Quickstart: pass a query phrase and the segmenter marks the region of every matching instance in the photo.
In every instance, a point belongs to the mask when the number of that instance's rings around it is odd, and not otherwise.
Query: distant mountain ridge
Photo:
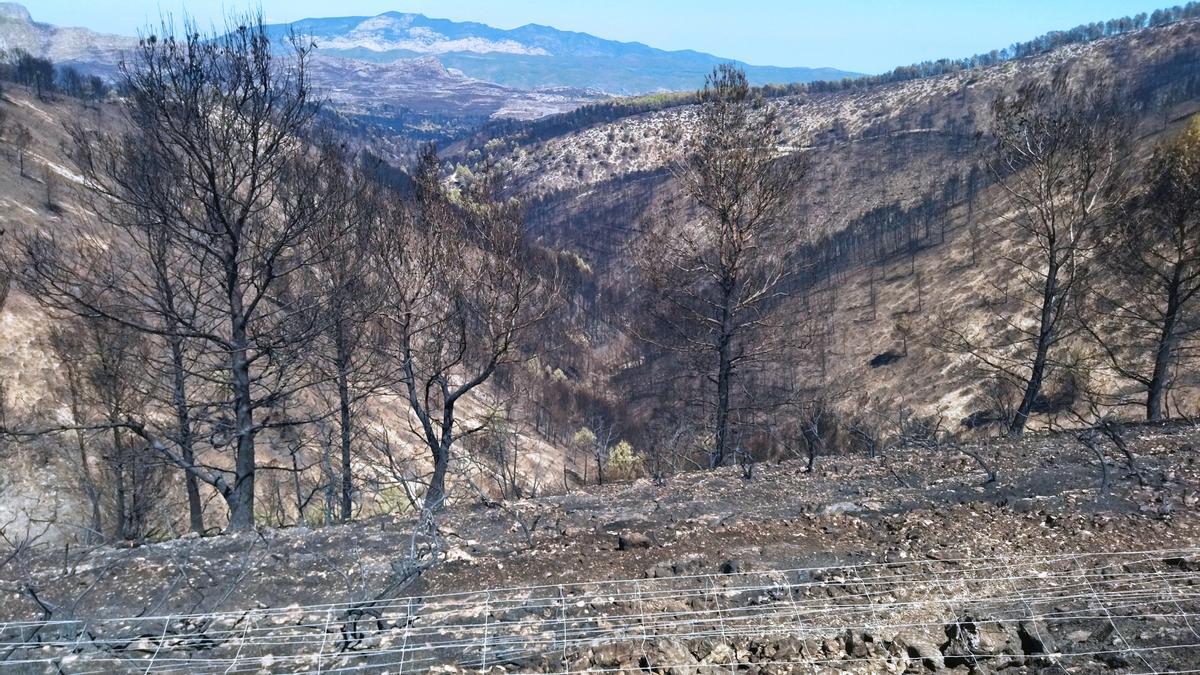
[[[449,70],[433,55],[412,51],[412,57],[382,62],[348,58],[340,51],[319,49],[312,59],[311,75],[314,83],[336,108],[346,113],[388,119],[411,115],[475,119],[500,118],[532,119],[573,109],[604,97],[598,92],[566,87],[522,89],[502,85],[467,76],[456,70]],[[22,49],[36,56],[110,78],[116,76],[119,64],[138,44],[137,38],[98,33],[85,28],[66,28],[36,21],[21,4],[0,2],[0,49]]]
[[[613,94],[624,95],[673,90],[693,90],[702,85],[704,76],[725,59],[693,51],[668,52],[637,43],[623,43],[532,24],[508,31],[483,24],[430,18],[419,14],[390,12],[371,17],[313,18],[267,28],[280,41],[294,30],[318,44],[313,71],[314,81],[338,108],[356,114],[393,118],[402,109],[423,115],[531,119],[570,110]],[[0,1],[0,49],[20,49],[84,71],[113,78],[121,59],[138,44],[134,37],[103,34],[84,28],[61,27],[36,21],[24,5]],[[781,68],[743,65],[755,84],[838,79],[853,74],[833,69]]]
[[[665,51],[634,42],[620,42],[534,24],[508,30],[477,23],[436,19],[413,13],[389,12],[375,16],[312,18],[269,27],[280,39],[291,29],[315,40],[321,52],[360,60],[384,63],[419,56],[435,56],[448,68],[457,70],[470,77],[517,88],[569,87],[596,90],[619,95],[698,89],[714,66],[732,60],[696,51]],[[757,66],[733,61],[744,68],[753,84],[777,84],[851,78],[858,74],[831,68]]]

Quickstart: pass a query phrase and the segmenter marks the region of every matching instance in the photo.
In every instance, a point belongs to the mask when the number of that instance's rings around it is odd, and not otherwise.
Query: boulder
[[[671,562],[671,570],[674,575],[679,576],[690,576],[699,574],[703,572],[706,566],[706,562],[703,556],[698,554],[692,554],[683,558],[675,560]]]
[[[945,663],[943,655],[937,643],[928,636],[915,634],[903,634],[898,636],[895,641],[903,647],[911,659],[919,661],[926,670],[937,672],[945,669]]]
[[[652,544],[650,537],[645,534],[638,532],[627,531],[618,535],[618,549],[624,551],[650,548]]]
[[[1070,632],[1066,637],[1069,640],[1076,643],[1081,643],[1086,642],[1091,639],[1093,634],[1092,630],[1086,629],[1081,629]]]
[[[620,668],[639,661],[642,653],[639,645],[632,642],[613,642],[592,647],[592,665],[607,669]]]
[[[855,659],[862,659],[867,657],[870,653],[867,645],[859,634],[849,630],[843,635],[843,640],[845,652]]]
[[[660,563],[646,569],[643,576],[648,579],[667,578],[672,576],[672,569],[670,565],[666,563]]]
[[[953,668],[961,665],[971,667],[983,660],[989,660],[988,666],[998,669],[1024,662],[1021,640],[1016,627],[1008,623],[966,617],[954,623],[948,624],[945,630],[948,640],[942,651],[946,667]]]
[[[699,671],[699,662],[686,645],[678,641],[663,639],[658,639],[652,648],[648,648],[645,659],[644,668],[669,675],[696,675]]]
[[[820,512],[824,515],[830,515],[846,513],[855,513],[863,510],[862,506],[854,502],[848,501],[842,501],[829,504],[823,507]]]
[[[731,665],[737,663],[737,656],[733,647],[726,644],[720,643],[713,646],[710,652],[703,658],[702,663],[708,665]]]
[[[1018,635],[1020,639],[1023,652],[1027,655],[1048,655],[1056,653],[1057,649],[1054,639],[1050,632],[1042,622],[1033,620],[1022,620],[1018,626]]]

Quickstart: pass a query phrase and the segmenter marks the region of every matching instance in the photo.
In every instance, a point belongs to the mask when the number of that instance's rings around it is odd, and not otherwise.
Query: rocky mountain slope
[[[567,111],[610,95],[697,88],[713,66],[726,60],[697,52],[667,52],[635,43],[620,43],[534,25],[506,32],[480,24],[431,19],[415,14],[388,13],[373,17],[310,19],[269,28],[282,44],[293,30],[318,45],[312,68],[313,81],[338,108],[349,114],[394,121],[417,117],[411,124],[393,124],[395,130],[440,125],[453,132],[469,130],[490,118],[527,120]],[[19,49],[110,78],[137,43],[134,37],[101,34],[84,28],[59,27],[37,22],[25,6],[15,3],[0,3],[0,49]],[[747,67],[752,79],[763,84],[837,79],[853,74],[833,69]]]
[[[448,69],[435,57],[422,57],[375,63],[351,59],[320,52],[312,61],[310,72],[315,83],[333,107],[346,114],[386,119],[401,117],[407,112],[427,117],[454,116],[472,119],[477,123],[492,118],[527,120],[572,110],[583,104],[603,99],[599,93],[564,87],[523,90],[512,88],[465,76],[460,72]]]

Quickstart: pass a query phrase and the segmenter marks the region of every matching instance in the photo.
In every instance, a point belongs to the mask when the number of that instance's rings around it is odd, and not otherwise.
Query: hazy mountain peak
[[[75,65],[89,71],[111,73],[120,59],[121,52],[136,45],[136,39],[130,37],[102,34],[83,28],[53,26],[35,21],[26,7],[17,3],[0,3],[0,48],[9,49],[20,48],[36,55],[50,58],[57,63]]]
[[[7,2],[0,2],[0,20],[11,20],[32,23],[32,18],[28,10],[22,4]]]
[[[548,56],[544,49],[526,46],[513,39],[493,39],[483,31],[462,30],[443,32],[423,15],[391,12],[363,19],[348,31],[340,30],[343,20],[333,19],[331,24],[319,19],[302,21],[305,32],[311,32],[321,47],[334,50],[350,50],[361,49],[373,52],[408,52],[416,54],[435,54],[458,53],[481,54],[498,53]]]
[[[387,12],[376,16],[368,18],[358,25],[360,29],[381,28],[389,28],[398,30],[409,28],[420,14],[401,12]]]

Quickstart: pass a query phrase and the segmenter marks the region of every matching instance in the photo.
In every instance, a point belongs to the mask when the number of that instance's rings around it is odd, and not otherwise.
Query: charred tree
[[[648,283],[650,327],[641,331],[644,339],[664,349],[694,356],[710,410],[713,439],[708,464],[715,469],[728,459],[738,413],[763,401],[751,390],[750,374],[787,353],[795,335],[787,306],[803,266],[797,258],[804,228],[788,219],[788,208],[801,188],[808,168],[803,159],[780,148],[780,125],[775,109],[751,89],[742,70],[724,64],[707,77],[691,128],[684,135],[684,158],[674,169],[676,182],[691,211],[667,214],[647,224],[646,235],[634,242],[633,256]]]

